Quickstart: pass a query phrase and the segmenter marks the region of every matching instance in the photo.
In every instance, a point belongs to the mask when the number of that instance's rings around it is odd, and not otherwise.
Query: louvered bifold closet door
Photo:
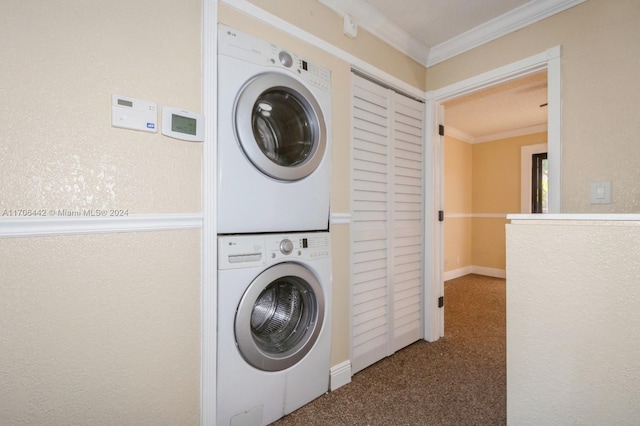
[[[351,353],[352,373],[356,373],[401,348],[423,337],[422,319],[423,255],[423,174],[424,170],[423,151],[423,104],[352,73],[351,222]]]
[[[423,142],[424,104],[392,91],[392,133],[391,177],[392,187],[390,192],[391,212],[390,218],[391,222],[390,232],[391,246],[391,279],[393,294],[393,320],[392,349],[396,351],[423,337],[422,305],[423,261],[424,234],[423,229],[423,182],[424,168]]]
[[[389,114],[387,89],[359,77],[352,75],[351,203],[352,218],[351,231],[351,273],[352,281],[351,304],[352,374],[387,356],[389,352],[389,322],[388,261],[389,254],[388,241],[388,191],[389,181],[388,166]]]

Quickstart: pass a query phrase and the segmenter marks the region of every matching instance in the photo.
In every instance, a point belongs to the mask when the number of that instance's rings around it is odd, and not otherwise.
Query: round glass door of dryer
[[[327,143],[326,125],[322,111],[314,96],[302,83],[287,75],[274,73],[257,75],[243,87],[237,99],[235,110],[235,128],[239,143],[245,155],[254,166],[264,174],[272,178],[283,181],[294,181],[302,179],[311,174],[319,165],[325,154]]]
[[[313,273],[302,265],[294,263],[281,263],[264,271],[252,281],[239,303],[234,324],[236,340],[240,353],[247,362],[258,369],[266,371],[281,371],[297,364],[311,349],[315,343],[321,330],[324,318],[325,302],[321,285]]]

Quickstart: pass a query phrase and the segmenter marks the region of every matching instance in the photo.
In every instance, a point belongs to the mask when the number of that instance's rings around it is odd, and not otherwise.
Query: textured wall
[[[640,3],[636,0],[589,0],[573,8],[429,68],[427,74],[427,89],[437,89],[539,53],[561,44],[562,90],[562,212],[604,213],[608,212],[627,213],[640,211],[640,169],[636,165],[636,160],[640,155],[640,145],[637,140],[640,113],[636,101],[640,96],[640,81],[637,77],[637,71],[640,66],[640,55],[634,54],[640,42]],[[589,201],[590,182],[612,181],[612,205],[591,205]]]
[[[640,339],[640,287],[637,280],[640,275],[640,222],[548,221],[516,221],[507,227],[507,271],[509,282],[507,294],[507,400],[508,425],[562,425],[577,424],[610,425],[637,424],[640,413]]]
[[[7,0],[0,3],[0,98],[0,212],[9,209],[79,210],[88,209],[126,209],[130,214],[200,212],[200,186],[202,145],[174,140],[162,135],[121,129],[111,127],[111,94],[118,94],[157,102],[158,106],[176,106],[200,112],[201,95],[200,0],[176,2],[170,0],[108,1],[59,0],[47,2],[32,0]]]
[[[46,2],[31,0],[7,0],[0,2],[0,199],[0,221],[23,210],[40,210],[47,215],[82,214],[104,209],[123,209],[127,215],[200,212],[202,145],[178,141],[156,134],[111,128],[111,94],[117,94],[154,101],[161,106],[175,106],[201,111],[201,1],[143,0],[57,0]],[[195,424],[199,423],[200,363],[200,232],[191,231],[6,239],[0,241],[0,424]]]
[[[0,425],[28,424],[33,425],[199,424],[200,413],[200,232],[196,230],[98,235],[0,239],[0,347]]]

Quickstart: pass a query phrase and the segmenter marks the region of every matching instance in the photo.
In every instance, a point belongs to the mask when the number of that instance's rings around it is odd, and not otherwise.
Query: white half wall
[[[640,338],[640,286],[638,280],[640,273],[640,215],[604,215],[563,219],[563,215],[550,215],[546,221],[529,215],[513,215],[511,224],[507,225],[507,272],[509,279],[507,298],[507,424],[512,425],[562,425],[577,424],[608,425],[637,424],[640,413]]]

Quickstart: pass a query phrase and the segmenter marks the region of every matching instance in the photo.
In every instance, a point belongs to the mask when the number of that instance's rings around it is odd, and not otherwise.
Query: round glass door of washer
[[[243,87],[237,99],[235,110],[235,130],[242,150],[251,163],[264,174],[272,178],[283,181],[294,181],[302,179],[311,174],[319,165],[325,154],[327,143],[326,123],[320,107],[314,96],[302,83],[287,75],[274,73],[257,75]]]
[[[280,371],[295,365],[310,351],[317,339],[323,324],[325,304],[322,288],[314,274],[302,265],[294,263],[281,263],[267,269],[252,281],[239,303],[234,324],[236,340],[240,353],[249,364],[264,371]]]

